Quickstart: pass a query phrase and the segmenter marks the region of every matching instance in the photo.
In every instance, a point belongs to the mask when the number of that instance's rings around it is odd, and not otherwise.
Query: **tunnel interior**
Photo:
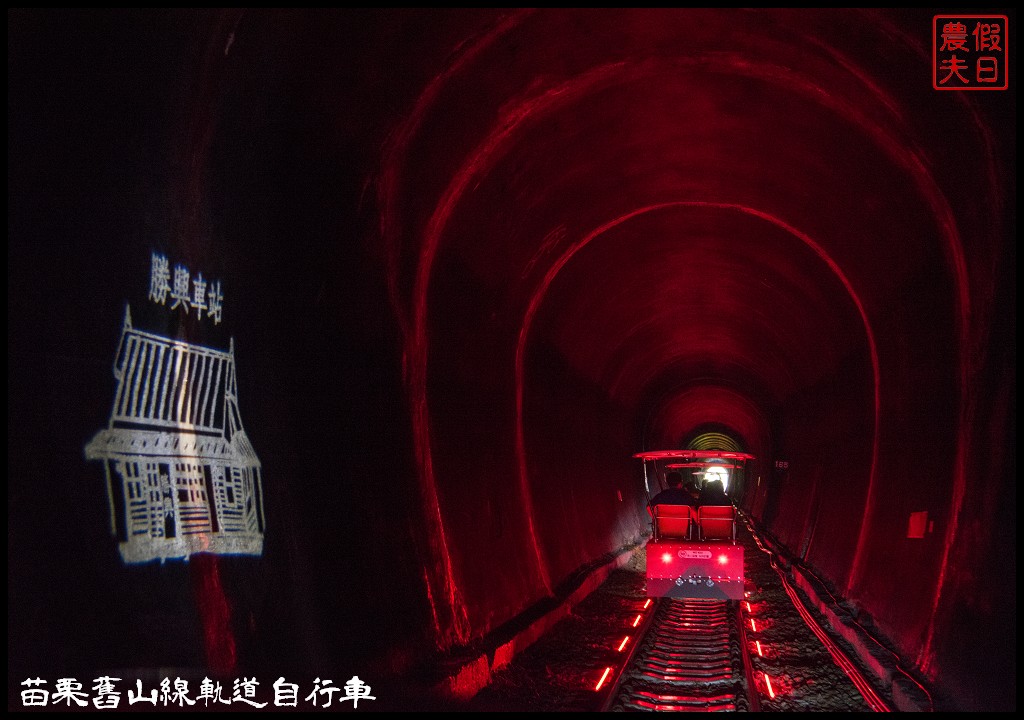
[[[650,530],[639,451],[662,449],[737,450],[756,457],[729,488],[737,505],[831,585],[954,710],[1015,708],[1015,92],[938,92],[930,83],[932,13],[922,11],[814,10],[244,10],[9,11],[9,687],[28,675],[129,667],[207,667],[323,673],[327,667],[413,675],[474,647],[550,601],[584,567],[642,541]],[[118,379],[111,372],[128,307],[132,327],[180,343],[234,352],[239,412],[259,463],[265,529],[261,552],[128,564],[119,558],[103,468],[82,451],[108,419]],[[153,301],[156,256],[223,283],[223,321]],[[924,535],[907,537],[912,514],[927,513]]]

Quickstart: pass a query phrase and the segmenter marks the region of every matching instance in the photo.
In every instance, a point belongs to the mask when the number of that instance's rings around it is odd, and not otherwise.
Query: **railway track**
[[[759,711],[758,695],[753,683],[739,603],[735,601],[660,598],[640,629],[640,635],[611,688],[603,707],[604,711]]]

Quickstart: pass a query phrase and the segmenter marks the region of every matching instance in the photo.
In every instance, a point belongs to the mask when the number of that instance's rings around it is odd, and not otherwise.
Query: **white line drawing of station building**
[[[124,563],[141,563],[157,559],[186,558],[195,553],[262,555],[264,524],[261,465],[243,429],[238,406],[233,338],[227,352],[174,340],[132,328],[128,307],[114,366],[117,385],[108,428],[99,431],[85,446],[85,458],[104,462],[112,532],[120,541],[119,550]]]

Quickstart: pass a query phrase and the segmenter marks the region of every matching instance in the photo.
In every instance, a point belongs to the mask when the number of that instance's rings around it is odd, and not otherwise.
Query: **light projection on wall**
[[[151,253],[151,261],[149,299],[158,305],[164,305],[171,299],[170,310],[180,308],[187,314],[190,308],[195,309],[198,318],[202,319],[204,310],[215,325],[221,323],[223,309],[223,297],[220,280],[209,282],[204,279],[201,272],[190,279],[190,272],[188,268],[179,264],[175,265],[172,286],[170,265],[166,256],[158,253]]]
[[[262,491],[261,465],[243,429],[238,404],[233,339],[227,352],[182,342],[133,328],[128,307],[114,365],[117,386],[107,429],[101,430],[85,445],[85,457],[104,464],[113,535],[120,541],[119,551],[125,564],[188,557],[194,553],[261,555],[265,525]]]

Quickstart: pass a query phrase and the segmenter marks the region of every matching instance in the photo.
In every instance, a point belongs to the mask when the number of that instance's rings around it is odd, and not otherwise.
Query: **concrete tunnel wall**
[[[9,612],[11,670],[54,675],[76,667],[218,666],[323,673],[323,667],[416,669],[436,655],[477,641],[544,599],[578,568],[637,539],[646,529],[635,451],[678,446],[704,426],[726,429],[760,459],[737,492],[744,507],[879,627],[903,658],[962,709],[1005,709],[1014,705],[1014,531],[1013,93],[939,93],[928,82],[930,14],[904,11],[387,11],[253,11],[15,12],[9,15],[9,457],[12,608]],[[127,302],[137,325],[193,343],[236,347],[241,414],[264,468],[267,527],[264,554],[124,567],[115,553],[98,464],[83,461],[82,446],[107,420],[113,389],[110,367]],[[169,312],[147,300],[148,263],[154,251],[225,281],[224,326]],[[923,539],[906,538],[909,514],[923,510],[935,524]],[[226,614],[210,611],[211,597],[226,598]]]

